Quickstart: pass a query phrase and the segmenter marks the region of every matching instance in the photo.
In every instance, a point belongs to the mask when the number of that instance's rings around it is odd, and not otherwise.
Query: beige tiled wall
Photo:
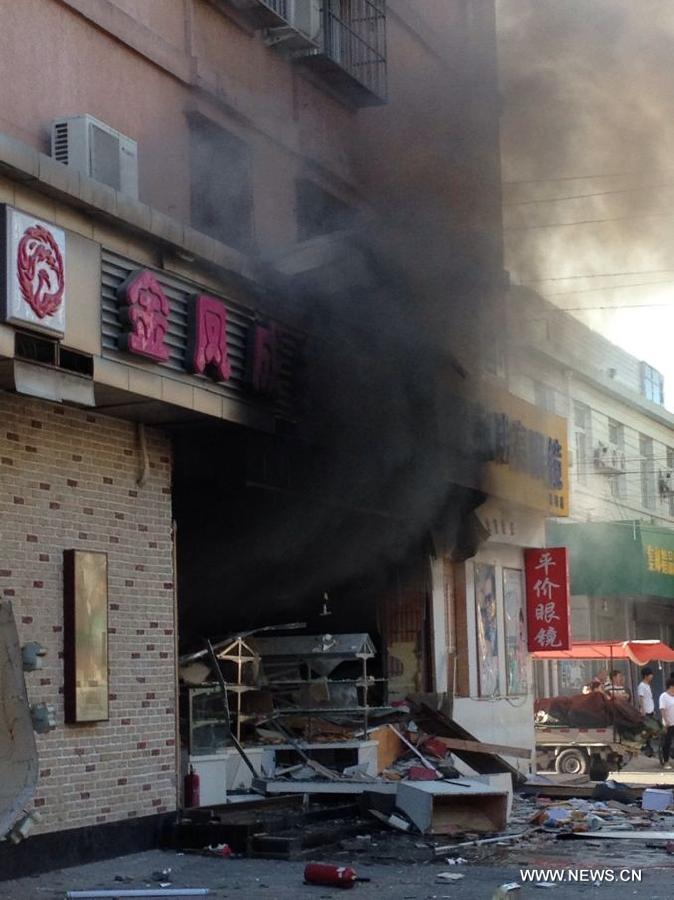
[[[43,669],[26,676],[31,701],[55,704],[58,725],[54,732],[38,739],[40,775],[35,805],[42,816],[38,831],[53,831],[145,815],[175,809],[175,729],[173,575],[171,529],[171,450],[167,437],[148,429],[149,471],[143,487],[137,484],[139,461],[135,425],[44,402],[0,393],[0,595],[13,601],[21,641],[38,640],[48,649]],[[105,551],[108,555],[109,591],[109,665],[110,721],[85,725],[65,725],[63,711],[63,614],[62,559],[66,547]]]

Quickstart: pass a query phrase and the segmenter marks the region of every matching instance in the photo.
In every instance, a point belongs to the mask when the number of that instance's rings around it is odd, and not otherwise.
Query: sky
[[[665,404],[674,412],[674,211],[674,78],[671,73],[674,56],[674,2],[666,0],[497,0],[502,101],[502,143],[506,264],[513,282],[529,285],[632,354],[654,366],[665,376]]]

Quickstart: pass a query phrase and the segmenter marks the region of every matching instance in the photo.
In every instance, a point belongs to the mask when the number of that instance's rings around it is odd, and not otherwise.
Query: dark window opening
[[[299,241],[352,227],[355,221],[356,214],[354,209],[340,199],[326,191],[313,182],[305,179],[299,179],[296,186],[297,220],[297,235]]]
[[[64,348],[59,348],[59,367],[65,370],[86,376],[93,377],[93,357],[82,353]]]
[[[191,222],[194,227],[217,240],[241,251],[250,251],[252,242],[252,194],[250,164],[250,151],[248,145],[237,137],[214,123],[200,117],[191,122],[190,140],[191,188]]]
[[[55,340],[20,332],[16,332],[15,337],[15,354],[17,358],[56,366],[58,357],[58,345]]]
[[[57,367],[75,373],[89,377],[93,377],[93,357],[87,354],[61,347],[55,339],[21,332],[15,332],[15,354],[18,359]]]

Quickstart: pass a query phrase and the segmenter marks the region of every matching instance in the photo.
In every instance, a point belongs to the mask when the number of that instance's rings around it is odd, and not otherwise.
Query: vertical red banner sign
[[[524,551],[525,557],[525,571],[528,633],[528,650],[532,652],[542,650],[565,650],[571,647],[569,604],[569,580],[567,548],[528,549]]]

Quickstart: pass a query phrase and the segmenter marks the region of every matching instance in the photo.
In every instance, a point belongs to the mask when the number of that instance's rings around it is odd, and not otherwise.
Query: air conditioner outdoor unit
[[[138,199],[138,165],[137,142],[88,114],[56,120],[52,125],[51,144],[52,157],[85,175],[135,199]]]
[[[595,467],[600,471],[609,474],[620,474],[625,472],[626,468],[626,461],[624,452],[620,450],[617,446],[604,444],[603,442],[599,442],[594,452],[594,459]]]
[[[661,497],[666,498],[674,495],[674,475],[672,470],[659,471],[658,484],[658,489]]]
[[[314,44],[320,44],[322,20],[321,0],[287,0],[286,14],[289,22],[295,29],[303,34]]]

